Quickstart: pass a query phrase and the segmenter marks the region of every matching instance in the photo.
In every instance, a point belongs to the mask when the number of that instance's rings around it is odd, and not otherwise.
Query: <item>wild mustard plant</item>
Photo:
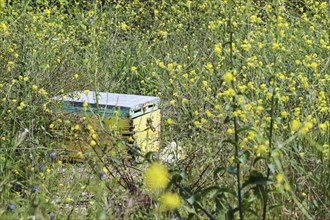
[[[329,101],[329,1],[303,1],[194,1],[63,1],[57,2],[0,1],[0,146],[0,214],[8,218],[88,218],[117,218],[121,217],[149,219],[159,215],[217,219],[238,217],[240,208],[244,219],[269,218],[327,218],[330,194],[328,188],[330,114]],[[174,141],[182,147],[187,158],[162,165],[174,177],[162,182],[170,191],[179,195],[181,200],[172,199],[174,194],[163,198],[164,207],[175,207],[175,212],[159,214],[155,208],[160,204],[151,202],[148,195],[138,197],[144,184],[142,165],[127,166],[128,155],[122,150],[122,141],[100,131],[83,116],[73,117],[54,113],[53,96],[61,96],[74,91],[90,90],[160,96],[162,113],[162,141],[164,146]],[[79,150],[75,153],[86,160],[85,164],[68,164],[62,157],[69,141],[97,151],[101,157],[91,157],[87,151]],[[236,165],[240,166],[241,204],[238,208]],[[237,156],[232,146],[236,133],[237,151]],[[101,153],[107,145],[110,153]],[[86,111],[91,107],[85,102]],[[232,121],[236,119],[236,128]]]

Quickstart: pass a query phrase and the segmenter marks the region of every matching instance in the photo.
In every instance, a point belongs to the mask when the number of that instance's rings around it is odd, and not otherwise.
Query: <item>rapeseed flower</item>
[[[90,146],[93,146],[91,147],[96,146],[97,143],[93,140],[90,141]]]
[[[121,24],[121,28],[124,32],[125,31],[129,29],[129,26],[124,22],[122,22]]]
[[[283,174],[279,174],[276,176],[276,180],[278,183],[282,183],[284,180]]]
[[[300,126],[300,124],[301,124],[299,120],[292,120],[290,126],[291,124],[291,128],[292,132],[294,132],[298,130]]]
[[[319,125],[318,123],[318,128],[323,131],[325,131],[326,130],[328,126],[327,127],[327,123],[320,123]]]
[[[257,156],[259,156],[263,154],[263,153],[268,151],[267,147],[265,145],[261,145],[257,147]]]
[[[210,62],[206,64],[205,67],[208,71],[212,71],[213,69],[213,67],[212,62],[211,64]]]
[[[253,24],[254,23],[258,21],[258,17],[256,15],[252,15],[251,17],[250,15],[250,20]]]
[[[166,122],[168,125],[173,124],[173,120],[170,118],[169,117],[166,121]]]
[[[313,123],[309,121],[307,121],[303,126],[301,130],[303,134],[307,133],[311,129],[313,128]]]
[[[221,46],[218,44],[217,43],[214,47],[214,51],[216,53],[214,54],[221,55],[222,51]]]
[[[201,123],[199,121],[195,121],[194,124],[197,128],[201,128]]]
[[[144,183],[146,187],[148,190],[153,192],[164,189],[168,184],[170,181],[170,177],[167,168],[163,165],[159,163],[153,163],[146,169],[143,175]]]
[[[133,66],[131,68],[131,72],[134,73],[138,72],[137,71],[137,67]]]
[[[234,78],[233,74],[230,72],[228,72],[224,74],[223,78],[224,82],[228,83],[232,81]]]
[[[159,199],[160,207],[161,211],[165,212],[166,211],[174,210],[180,208],[181,204],[180,198],[178,194],[177,193],[167,192],[163,194],[162,194]]]

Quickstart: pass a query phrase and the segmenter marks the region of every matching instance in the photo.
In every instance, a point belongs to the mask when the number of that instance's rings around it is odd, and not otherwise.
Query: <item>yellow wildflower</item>
[[[304,133],[304,134],[308,132],[309,130],[313,128],[313,123],[309,121],[308,121],[303,125],[302,129],[302,133]]]
[[[317,69],[318,64],[316,62],[312,62],[310,65],[310,66],[315,72]]]
[[[121,25],[121,29],[124,31],[128,30],[129,26],[124,22],[122,22]]]
[[[214,46],[214,50],[215,54],[220,55],[222,51],[220,46],[221,45],[217,44]]]
[[[168,118],[166,122],[167,122],[168,125],[173,124],[173,120],[170,118]]]
[[[172,63],[168,63],[167,67],[168,69],[168,71],[173,71],[174,68],[174,64]]]
[[[131,72],[134,73],[138,72],[137,71],[137,67],[133,66],[131,68]]]
[[[276,179],[278,183],[282,183],[284,179],[283,175],[282,174],[278,174],[276,177]]]
[[[272,49],[275,50],[276,50],[280,49],[280,44],[274,42],[273,44],[272,42]]]
[[[318,123],[318,128],[323,131],[325,131],[327,128],[327,124],[325,123],[320,123],[319,125]]]
[[[228,72],[224,74],[223,78],[224,82],[228,83],[232,81],[234,78],[233,74],[230,72]]]
[[[199,121],[195,121],[194,124],[197,128],[201,128],[201,123]]]
[[[281,112],[281,116],[284,118],[286,118],[288,114],[286,111],[282,111],[284,112]]]
[[[284,185],[284,190],[286,191],[290,191],[290,185],[286,183]]]
[[[178,194],[176,193],[169,192],[162,194],[159,199],[160,207],[161,211],[167,211],[176,209],[180,208],[181,204],[180,198]]]
[[[265,152],[267,152],[267,147],[264,145],[260,145],[257,149],[257,155],[259,156]]]
[[[208,71],[212,71],[213,70],[213,66],[212,63],[208,62],[205,66],[205,67]]]
[[[89,104],[85,101],[86,102],[83,102],[82,106],[85,107],[89,106],[87,105]]]
[[[168,103],[170,103],[170,105],[174,106],[176,102],[175,100],[172,100]]]
[[[235,130],[231,128],[228,128],[227,131],[228,134],[234,134],[235,132]]]
[[[183,98],[182,101],[183,104],[188,104],[189,102],[190,101],[186,98]]]
[[[92,147],[96,145],[96,142],[93,140],[90,141],[90,146],[92,146]]]
[[[143,176],[144,176],[144,183],[148,190],[153,191],[155,191],[160,190],[165,188],[169,182],[170,181],[169,174],[165,166],[159,163],[153,163],[146,169]]]
[[[229,89],[223,92],[223,96],[230,97],[234,97],[236,94],[234,90],[235,89],[229,88],[227,88]]]
[[[257,22],[258,18],[256,15],[252,15],[251,17],[250,15],[250,20],[252,23]]]
[[[300,124],[301,124],[299,120],[294,120],[292,121],[291,122],[291,130],[294,132],[298,130],[300,126]]]

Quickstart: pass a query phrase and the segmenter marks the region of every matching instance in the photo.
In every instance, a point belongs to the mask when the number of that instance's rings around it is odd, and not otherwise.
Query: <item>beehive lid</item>
[[[96,114],[102,114],[107,117],[112,117],[117,116],[131,118],[135,118],[144,114],[157,110],[159,102],[159,97],[134,95],[122,94],[115,93],[99,92],[90,91],[86,94],[85,92],[74,92],[66,95],[63,99],[63,112],[73,112],[80,113],[84,112]],[[88,103],[88,107],[84,109],[83,105],[84,101]]]

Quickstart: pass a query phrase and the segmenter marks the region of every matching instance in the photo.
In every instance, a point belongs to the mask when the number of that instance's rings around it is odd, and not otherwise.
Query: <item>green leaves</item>
[[[254,170],[250,173],[250,174],[249,178],[243,183],[242,188],[244,188],[248,186],[259,185],[268,185],[273,183],[274,182],[264,176],[261,172]]]
[[[237,173],[237,168],[232,166],[228,166],[226,170],[229,174],[236,175]]]
[[[243,164],[247,163],[248,160],[250,156],[250,151],[245,151],[241,153],[240,153],[238,157],[234,159],[236,160],[233,160],[237,163],[239,163]]]

